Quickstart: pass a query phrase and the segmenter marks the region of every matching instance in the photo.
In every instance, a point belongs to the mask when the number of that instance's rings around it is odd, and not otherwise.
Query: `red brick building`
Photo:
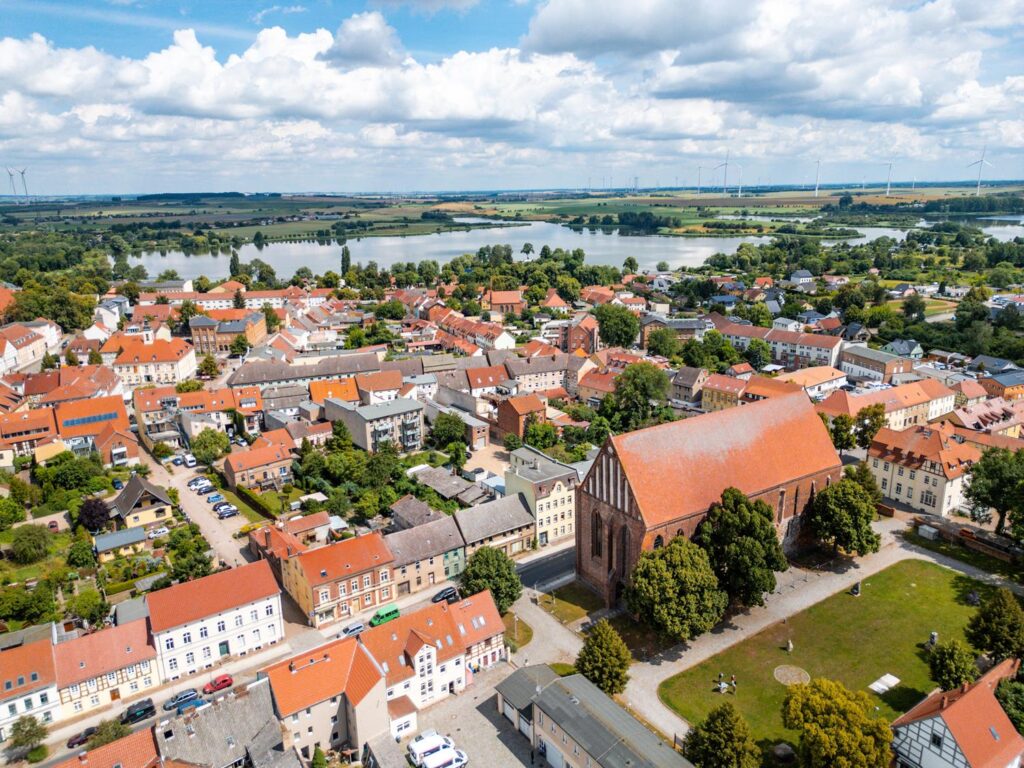
[[[577,574],[612,606],[620,597],[641,552],[662,547],[678,534],[690,537],[727,487],[736,487],[751,498],[765,500],[776,512],[775,523],[787,544],[799,535],[799,524],[794,524],[816,491],[841,478],[841,465],[827,431],[805,394],[797,393],[612,437],[606,441],[588,475],[577,490]]]
[[[496,439],[501,440],[509,433],[515,433],[520,439],[524,437],[527,420],[532,416],[537,422],[544,422],[546,418],[546,409],[543,403],[537,395],[532,393],[502,400],[498,403],[496,424],[497,430]]]

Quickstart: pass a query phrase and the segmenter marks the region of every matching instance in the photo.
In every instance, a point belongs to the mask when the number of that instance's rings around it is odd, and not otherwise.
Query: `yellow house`
[[[137,475],[132,477],[121,492],[110,504],[110,513],[118,528],[150,528],[167,523],[172,517],[173,502],[165,490]]]
[[[104,563],[115,559],[120,556],[129,556],[140,553],[145,548],[146,536],[145,530],[141,526],[119,530],[111,533],[99,534],[94,537],[94,548],[99,562]]]

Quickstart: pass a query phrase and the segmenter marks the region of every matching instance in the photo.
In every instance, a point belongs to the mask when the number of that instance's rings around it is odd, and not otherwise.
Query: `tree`
[[[14,524],[25,520],[26,516],[24,503],[9,497],[7,498],[0,498],[0,530],[9,530]]]
[[[50,540],[50,534],[44,526],[28,524],[15,528],[12,535],[11,550],[11,558],[16,562],[23,565],[37,562],[46,556]]]
[[[453,472],[457,473],[465,464],[467,460],[467,455],[465,443],[459,441],[455,441],[448,444],[444,449],[449,457],[449,464],[452,466]]]
[[[600,340],[607,346],[620,347],[631,347],[640,330],[640,324],[638,318],[628,309],[624,306],[607,303],[599,306],[594,310],[594,315],[597,320]]]
[[[882,493],[879,487],[876,479],[868,466],[866,461],[862,461],[852,466],[847,466],[844,470],[844,477],[860,485],[868,494],[874,503],[879,503],[882,499]]]
[[[879,430],[888,424],[884,404],[878,403],[873,405],[866,406],[858,411],[855,418],[854,432],[857,446],[865,450],[869,448]]]
[[[343,276],[347,275],[351,268],[351,256],[350,251],[347,245],[344,245],[342,249],[340,263],[341,273]]]
[[[980,460],[974,463],[970,468],[971,481],[964,491],[968,500],[977,507],[994,509],[997,515],[996,532],[1001,534],[1006,526],[1008,515],[1012,512],[1013,519],[1019,517],[1021,490],[1024,486],[1024,454],[1017,451],[1012,452],[1004,448],[991,448],[984,451]],[[1020,527],[1021,520],[1012,520],[1015,528]]]
[[[93,533],[100,531],[109,523],[110,517],[110,509],[103,500],[95,497],[88,497],[82,503],[79,509],[78,516],[78,522],[88,530]]]
[[[830,435],[833,445],[839,452],[841,456],[845,450],[852,449],[856,443],[855,436],[853,432],[854,425],[854,421],[853,417],[841,413],[833,417],[829,430]]]
[[[762,339],[757,338],[753,338],[744,352],[743,356],[755,370],[759,371],[772,362],[772,351],[770,345]]]
[[[682,345],[674,331],[670,328],[657,328],[648,335],[647,344],[647,349],[651,354],[658,355],[668,358],[672,358],[677,356],[681,353]]]
[[[48,730],[45,724],[39,721],[33,715],[23,715],[11,725],[8,742],[12,748],[24,750],[31,750],[42,744],[48,736]]]
[[[504,615],[522,593],[522,583],[512,560],[501,551],[488,546],[482,546],[470,557],[460,579],[461,591],[463,595],[470,596],[489,589],[500,613]]]
[[[65,362],[67,366],[72,367],[76,367],[80,365],[79,359],[77,355],[73,350],[69,348],[65,354]]]
[[[625,432],[637,429],[652,417],[655,407],[665,401],[669,388],[669,380],[666,372],[649,362],[640,362],[629,365],[615,380],[611,404],[618,423]]]
[[[880,536],[872,530],[871,525],[876,513],[874,501],[860,484],[845,478],[816,493],[805,520],[818,540],[833,547],[834,551],[842,550],[862,556],[879,550]]]
[[[438,447],[446,446],[454,442],[465,442],[465,436],[466,426],[462,419],[456,414],[442,412],[437,417],[432,427],[431,438],[434,445]]]
[[[209,428],[205,428],[191,442],[191,452],[200,463],[210,465],[227,451],[230,445],[229,437],[223,432]]]
[[[523,444],[522,441],[517,434],[510,432],[505,435],[503,442],[505,450],[510,453],[521,448]]]
[[[1024,734],[1024,682],[1008,679],[1004,679],[998,684],[995,695],[1000,704],[1017,731]]]
[[[904,299],[902,305],[902,311],[908,322],[923,322],[925,319],[925,314],[927,306],[925,300],[919,295],[914,293]]]
[[[158,460],[169,458],[174,455],[174,451],[168,443],[158,442],[153,445],[151,451],[152,455]]]
[[[638,263],[635,257],[629,256],[624,260],[623,264],[623,268],[624,272],[632,274],[637,272],[639,268]]]
[[[248,340],[245,335],[240,333],[233,339],[229,348],[230,355],[244,355],[248,352],[250,345]]]
[[[973,682],[977,678],[978,670],[974,653],[962,642],[956,638],[948,642],[937,644],[931,651],[928,660],[931,678],[944,690],[948,691],[958,688],[965,683]]]
[[[311,768],[327,768],[327,760],[323,751],[319,745],[317,745],[314,750],[311,763]]]
[[[69,566],[75,568],[89,568],[95,566],[95,561],[92,543],[87,539],[76,539],[70,546],[66,557],[66,561]]]
[[[199,391],[204,388],[202,382],[195,379],[189,379],[178,382],[175,386],[175,393],[186,393]]]
[[[623,691],[629,678],[628,671],[632,659],[628,648],[621,637],[606,619],[601,619],[588,632],[575,664],[576,670],[608,695],[615,695]]]
[[[662,260],[662,261],[657,262],[656,269],[659,272],[666,272],[670,271],[670,267],[667,261]]]
[[[131,730],[128,726],[123,724],[117,719],[112,719],[108,720],[104,720],[97,724],[95,733],[90,738],[87,744],[88,749],[92,750],[122,738],[130,734]]]
[[[798,750],[799,763],[804,768],[888,768],[892,759],[890,749],[892,732],[885,718],[871,717],[874,709],[869,697],[861,691],[851,691],[839,682],[820,678],[805,684],[794,685],[789,688],[783,704],[782,717],[785,727],[801,732]]]
[[[281,327],[281,321],[275,309],[268,303],[264,303],[262,310],[265,320],[266,328],[268,333],[274,333]]]
[[[528,417],[528,422],[526,425],[524,433],[524,440],[525,444],[543,451],[552,447],[558,442],[558,432],[556,427],[552,424],[548,422],[541,422],[532,417]]]
[[[245,299],[241,288],[236,288],[233,295],[233,308],[238,309],[244,309],[246,305]]]
[[[56,368],[59,360],[52,354],[46,351],[41,361],[41,370],[43,371],[52,370]]]
[[[177,308],[177,314],[180,322],[183,327],[188,328],[191,319],[200,314],[200,310],[193,300],[185,298]]]
[[[97,349],[91,349],[88,354],[87,361],[88,365],[100,365],[103,363],[102,356]]]
[[[688,731],[683,747],[683,754],[698,768],[760,768],[762,753],[753,737],[746,722],[730,701],[712,709],[704,720]]]
[[[1024,652],[1024,613],[1018,600],[1008,589],[1000,588],[987,597],[969,621],[965,633],[968,642],[976,649],[986,654],[996,662],[1011,657],[1020,657]]]
[[[728,488],[722,493],[721,502],[714,504],[698,530],[695,541],[705,550],[720,587],[725,590],[732,602],[745,607],[764,604],[764,594],[774,591],[776,585],[775,572],[785,571],[788,566],[775,529],[773,510],[762,500],[752,501],[736,488]]]
[[[682,639],[692,639],[709,630],[720,620],[728,604],[728,595],[720,588],[706,552],[684,536],[677,536],[665,547],[642,553],[633,573],[626,595],[627,606],[640,620],[666,637]]]
[[[199,375],[203,376],[214,377],[218,375],[220,371],[217,361],[211,354],[206,354],[199,363],[198,368]]]
[[[110,607],[104,600],[98,591],[94,589],[85,589],[69,599],[66,604],[66,609],[70,615],[76,616],[86,621],[91,625],[101,624],[110,611]]]

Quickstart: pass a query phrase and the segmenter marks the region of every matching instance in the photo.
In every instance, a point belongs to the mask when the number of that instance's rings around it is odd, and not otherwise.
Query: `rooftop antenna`
[[[889,196],[891,187],[891,177],[893,162],[890,161],[887,165],[888,165],[888,169],[887,182],[885,196]]]
[[[15,174],[14,170],[7,166],[7,172],[9,175],[9,179],[12,191],[12,195],[17,196],[14,174]]]
[[[820,167],[821,162],[819,158],[816,162],[815,187],[814,188],[814,197],[817,198],[819,189]]]
[[[723,183],[722,188],[723,194],[727,194],[727,178],[729,162],[729,152],[727,149],[727,154],[726,158],[724,162],[715,167],[715,171],[722,167],[724,169],[723,174]]]
[[[968,165],[967,167],[972,167],[976,165],[978,166],[978,170],[976,190],[976,196],[980,196],[980,188],[982,177],[982,173],[984,165],[992,165],[985,158],[987,149],[987,145],[984,145],[980,159]]]
[[[25,175],[28,168],[25,168],[18,171],[21,176],[22,184],[25,196],[28,197],[27,185]]]

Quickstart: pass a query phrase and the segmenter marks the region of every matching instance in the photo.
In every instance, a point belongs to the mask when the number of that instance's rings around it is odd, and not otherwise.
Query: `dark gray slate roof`
[[[434,510],[425,503],[410,494],[405,496],[394,503],[390,507],[398,527],[405,528],[413,528],[443,517],[443,513]]]
[[[122,547],[143,542],[146,538],[146,533],[144,529],[140,527],[132,527],[96,536],[94,540],[94,546],[97,552],[100,553],[118,549]]]
[[[690,762],[656,736],[582,675],[576,674],[550,682],[534,698],[535,704],[589,755],[596,757],[601,768],[694,768]]]
[[[682,366],[678,370],[673,378],[673,383],[685,387],[693,387],[699,377],[702,373],[706,373],[705,369],[696,367]]]
[[[373,353],[353,353],[328,357],[310,365],[293,365],[289,363],[269,360],[248,361],[230,375],[227,386],[260,385],[275,381],[300,380],[312,380],[380,371],[380,365],[377,355]]]
[[[408,358],[396,360],[386,360],[381,363],[381,370],[399,370],[404,377],[423,375],[423,358]]]
[[[432,557],[440,556],[447,552],[464,547],[465,543],[458,527],[453,518],[446,515],[441,518],[415,527],[388,534],[383,538],[394,557],[393,567],[408,565]]]
[[[524,667],[515,671],[501,682],[495,686],[497,692],[518,710],[523,711],[532,703],[538,686],[543,687],[558,679],[558,675],[548,666],[543,664]]]
[[[533,524],[534,520],[523,494],[516,494],[457,511],[454,516],[464,539],[468,545]]]
[[[200,708],[183,717],[170,718],[157,724],[154,730],[161,757],[209,768],[224,768],[248,757],[254,768],[302,768],[295,749],[284,747],[279,723],[273,709],[269,681],[263,680],[241,690],[236,689],[221,700]]]
[[[419,482],[434,490],[446,499],[454,498],[470,488],[473,484],[458,476],[453,474],[448,470],[442,467],[427,467],[415,473],[414,478]]]
[[[552,355],[546,355],[527,358],[518,358],[507,360],[505,366],[509,374],[513,378],[524,375],[554,372],[560,372],[568,370],[568,355],[564,353],[559,353]]]
[[[149,614],[148,605],[143,597],[137,597],[121,602],[114,606],[114,614],[115,624],[119,626],[136,620],[148,618]],[[137,580],[136,587],[141,590],[142,588]],[[158,575],[162,577],[163,573]]]
[[[117,497],[111,503],[111,510],[122,517],[128,515],[144,494],[148,493],[165,504],[172,505],[172,501],[164,489],[146,480],[139,475],[134,475],[128,482]]]

